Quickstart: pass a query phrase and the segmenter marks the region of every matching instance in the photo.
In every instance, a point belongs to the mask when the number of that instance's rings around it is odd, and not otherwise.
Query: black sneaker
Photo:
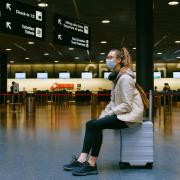
[[[93,175],[98,174],[97,165],[93,166],[90,166],[90,165],[87,161],[83,163],[82,164],[79,168],[76,168],[70,172],[72,172],[72,175],[79,176]]]
[[[71,163],[67,164],[63,166],[64,170],[69,171],[73,170],[75,168],[79,167],[84,163],[82,163],[76,160],[78,159],[74,156],[72,156],[72,160]]]

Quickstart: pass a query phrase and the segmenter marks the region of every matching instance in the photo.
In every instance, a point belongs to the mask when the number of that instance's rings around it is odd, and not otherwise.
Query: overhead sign
[[[85,38],[81,36],[79,36],[70,32],[68,32],[61,30],[63,31],[54,31],[54,42],[56,43],[72,46],[86,49],[90,49],[90,42],[89,38]]]
[[[81,48],[86,49],[90,49],[90,26],[84,23],[80,22],[55,14],[54,17],[54,39],[55,43],[57,43],[72,46]]]
[[[39,8],[29,5],[13,0],[1,0],[0,3],[0,32],[5,33],[7,33],[20,36],[33,38],[41,40],[45,40],[45,11]]]
[[[41,8],[34,7],[30,5],[26,4],[13,0],[1,0],[0,3],[0,10],[2,15],[10,16],[14,18],[19,18],[23,20],[34,22],[45,24],[45,10],[39,9]]]
[[[45,39],[45,29],[41,26],[36,25],[32,23],[19,20],[6,17],[2,17],[1,19],[0,17],[0,31],[4,33],[10,33],[8,34],[18,35],[20,36],[33,38],[43,40]]]

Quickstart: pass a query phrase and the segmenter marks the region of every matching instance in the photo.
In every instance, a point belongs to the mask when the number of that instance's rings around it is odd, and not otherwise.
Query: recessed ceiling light
[[[73,58],[77,60],[81,58],[78,57]]]
[[[108,41],[102,41],[99,43],[104,44],[108,43],[106,42]]]
[[[178,5],[180,3],[177,1],[170,1],[168,4],[172,6],[174,5]]]
[[[58,63],[60,61],[55,61],[53,62]]]
[[[27,57],[24,59],[28,60],[31,58]]]
[[[110,20],[102,20],[101,22],[105,24],[110,23]]]
[[[14,63],[14,61],[10,61],[10,63]]]
[[[105,55],[105,53],[103,52],[99,53],[102,55]]]
[[[164,53],[159,52],[156,54],[161,55]]]
[[[44,53],[45,56],[49,56],[49,53]]]
[[[71,51],[75,49],[73,48],[67,48]]]
[[[48,5],[49,4],[45,3],[42,2],[37,5],[40,7],[47,7]]]
[[[136,47],[131,48],[134,50],[136,50]]]
[[[178,44],[179,42],[180,44],[180,40],[178,40],[174,42]]]
[[[29,45],[34,44],[34,42],[29,41],[28,43]]]
[[[6,51],[11,51],[13,49],[7,48],[6,47]]]

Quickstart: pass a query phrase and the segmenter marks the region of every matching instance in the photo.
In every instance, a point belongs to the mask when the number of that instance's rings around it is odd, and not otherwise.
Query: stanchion
[[[91,119],[97,118],[96,117],[96,110],[97,100],[97,96],[94,94],[92,94],[91,97]]]
[[[26,111],[29,113],[34,113],[35,111],[35,99],[34,95],[29,95],[27,98]]]

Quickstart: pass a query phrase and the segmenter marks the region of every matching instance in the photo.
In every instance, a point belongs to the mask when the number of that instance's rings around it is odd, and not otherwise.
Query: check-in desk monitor
[[[48,79],[48,73],[37,73],[37,79]]]
[[[23,73],[15,73],[15,79],[26,79],[26,73],[22,72]]]
[[[111,74],[113,72],[109,71],[108,72],[104,72],[104,76],[103,74],[104,78],[104,79],[108,79],[110,73]]]
[[[180,78],[180,72],[173,72],[173,78]]]
[[[69,79],[70,77],[70,72],[60,72],[59,75],[59,79]]]
[[[84,79],[92,79],[92,72],[81,72],[81,78]]]
[[[161,72],[154,72],[154,79],[158,79],[161,78]]]

